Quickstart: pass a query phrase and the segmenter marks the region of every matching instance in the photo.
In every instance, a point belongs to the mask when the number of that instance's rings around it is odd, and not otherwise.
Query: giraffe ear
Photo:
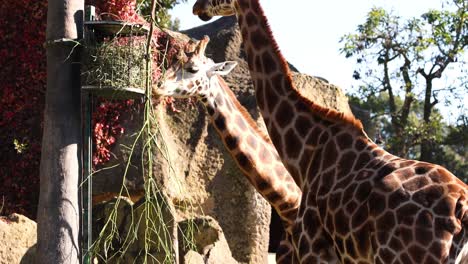
[[[209,71],[210,75],[226,75],[230,73],[237,65],[237,62],[233,61],[224,61],[226,62],[217,63],[213,66],[211,68]]]

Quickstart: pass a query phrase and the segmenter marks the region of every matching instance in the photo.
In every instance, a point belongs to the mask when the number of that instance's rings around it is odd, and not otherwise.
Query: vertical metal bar
[[[82,264],[90,264],[91,262],[92,230],[92,162],[92,110],[93,98],[91,93],[87,92],[83,94],[83,107],[84,121],[83,128],[84,130],[83,141],[84,146],[83,151],[83,174],[84,178],[82,184],[82,204],[83,208],[82,221],[82,234],[83,238],[82,243]],[[85,6],[85,21],[90,21],[95,19],[95,6]],[[92,32],[85,28],[85,45],[89,45],[91,40],[93,39]]]
[[[92,179],[91,174],[92,172],[91,167],[92,145],[91,131],[92,131],[91,123],[92,103],[92,95],[89,93],[84,93],[84,148],[83,163],[84,179],[82,187],[83,199],[83,219],[82,223],[83,237],[83,255],[83,263],[87,264],[91,263],[91,256],[90,251],[92,243]]]

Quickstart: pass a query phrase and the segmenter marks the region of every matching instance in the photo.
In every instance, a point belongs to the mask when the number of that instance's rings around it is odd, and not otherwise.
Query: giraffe
[[[260,130],[245,108],[239,103],[231,90],[220,76],[228,74],[238,63],[229,61],[220,63],[215,63],[204,55],[205,49],[210,39],[206,36],[197,43],[191,42],[187,43],[188,57],[184,52],[179,60],[171,65],[162,78],[162,85],[153,89],[153,93],[159,96],[178,98],[197,97],[203,103],[209,115],[210,122],[215,128],[226,148],[248,180],[256,189],[273,207],[281,219],[285,232],[284,237],[280,243],[279,247],[284,252],[281,256],[277,254],[278,259],[287,259],[286,255],[293,255],[293,249],[290,240],[290,235],[292,231],[292,225],[296,217],[302,193],[297,185],[282,163],[277,152],[267,135]]]
[[[301,188],[303,194],[299,211],[293,228],[292,239],[296,257],[289,262],[312,263],[463,263],[468,256],[468,186],[443,167],[429,163],[405,159],[392,155],[370,140],[364,131],[361,122],[352,116],[320,106],[301,95],[293,84],[289,68],[278,47],[258,0],[197,0],[193,7],[193,13],[206,21],[217,15],[227,16],[236,15],[239,25],[255,91],[256,100],[271,139],[287,169]]]

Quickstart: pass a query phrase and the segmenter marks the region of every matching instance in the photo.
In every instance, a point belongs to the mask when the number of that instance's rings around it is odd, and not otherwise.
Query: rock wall
[[[226,150],[214,128],[210,125],[204,109],[200,104],[190,104],[185,101],[179,101],[174,104],[181,112],[176,114],[160,104],[156,109],[158,125],[153,131],[159,131],[159,142],[166,142],[161,148],[167,151],[155,152],[153,173],[178,212],[176,217],[181,221],[186,218],[194,218],[204,215],[210,216],[219,223],[233,256],[236,261],[244,263],[266,263],[269,238],[270,206],[254,189],[237,168],[235,163]],[[205,53],[215,61],[234,60],[240,64],[225,79],[240,101],[258,123],[260,127],[264,126],[256,106],[253,87],[241,43],[241,36],[234,17],[225,17],[206,25],[185,31],[183,34],[173,33],[177,38],[187,39],[187,36],[198,39],[207,34],[211,40]],[[118,140],[113,151],[117,159],[107,165],[122,164],[115,168],[95,173],[93,191],[96,195],[105,192],[118,192],[122,183],[123,165],[130,154],[121,145],[131,146],[135,133],[141,125],[141,113],[127,113],[123,118],[128,121],[126,136]],[[350,113],[346,98],[340,89],[320,79],[295,72],[294,80],[301,91],[322,105]],[[141,176],[140,153],[137,149],[134,160],[125,181],[131,192],[141,192],[143,181]],[[192,252],[191,257],[198,258],[196,254]],[[172,166],[166,161],[168,157]]]
[[[22,215],[17,214],[13,214],[7,217],[0,217],[0,264],[27,264],[34,263],[34,258],[35,246],[37,239],[37,226],[35,222]]]

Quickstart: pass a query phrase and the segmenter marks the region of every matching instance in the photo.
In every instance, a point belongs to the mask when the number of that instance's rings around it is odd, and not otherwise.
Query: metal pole
[[[83,127],[84,131],[83,148],[83,171],[84,179],[82,187],[82,197],[83,201],[82,204],[83,208],[82,231],[83,238],[82,243],[82,264],[90,264],[92,256],[90,251],[92,244],[92,164],[92,113],[93,97],[91,93],[85,92],[83,95],[83,106],[84,122]],[[90,21],[95,19],[95,10],[94,6],[85,6],[85,21]],[[85,45],[88,45],[91,39],[93,39],[92,32],[85,28]]]
[[[90,251],[92,243],[92,179],[91,175],[92,171],[91,161],[92,153],[92,122],[91,118],[92,108],[92,95],[89,93],[85,93],[84,97],[84,148],[83,163],[84,179],[82,187],[83,201],[83,217],[82,224],[83,244],[82,249],[83,255],[82,263],[87,264],[91,263],[91,256]]]

